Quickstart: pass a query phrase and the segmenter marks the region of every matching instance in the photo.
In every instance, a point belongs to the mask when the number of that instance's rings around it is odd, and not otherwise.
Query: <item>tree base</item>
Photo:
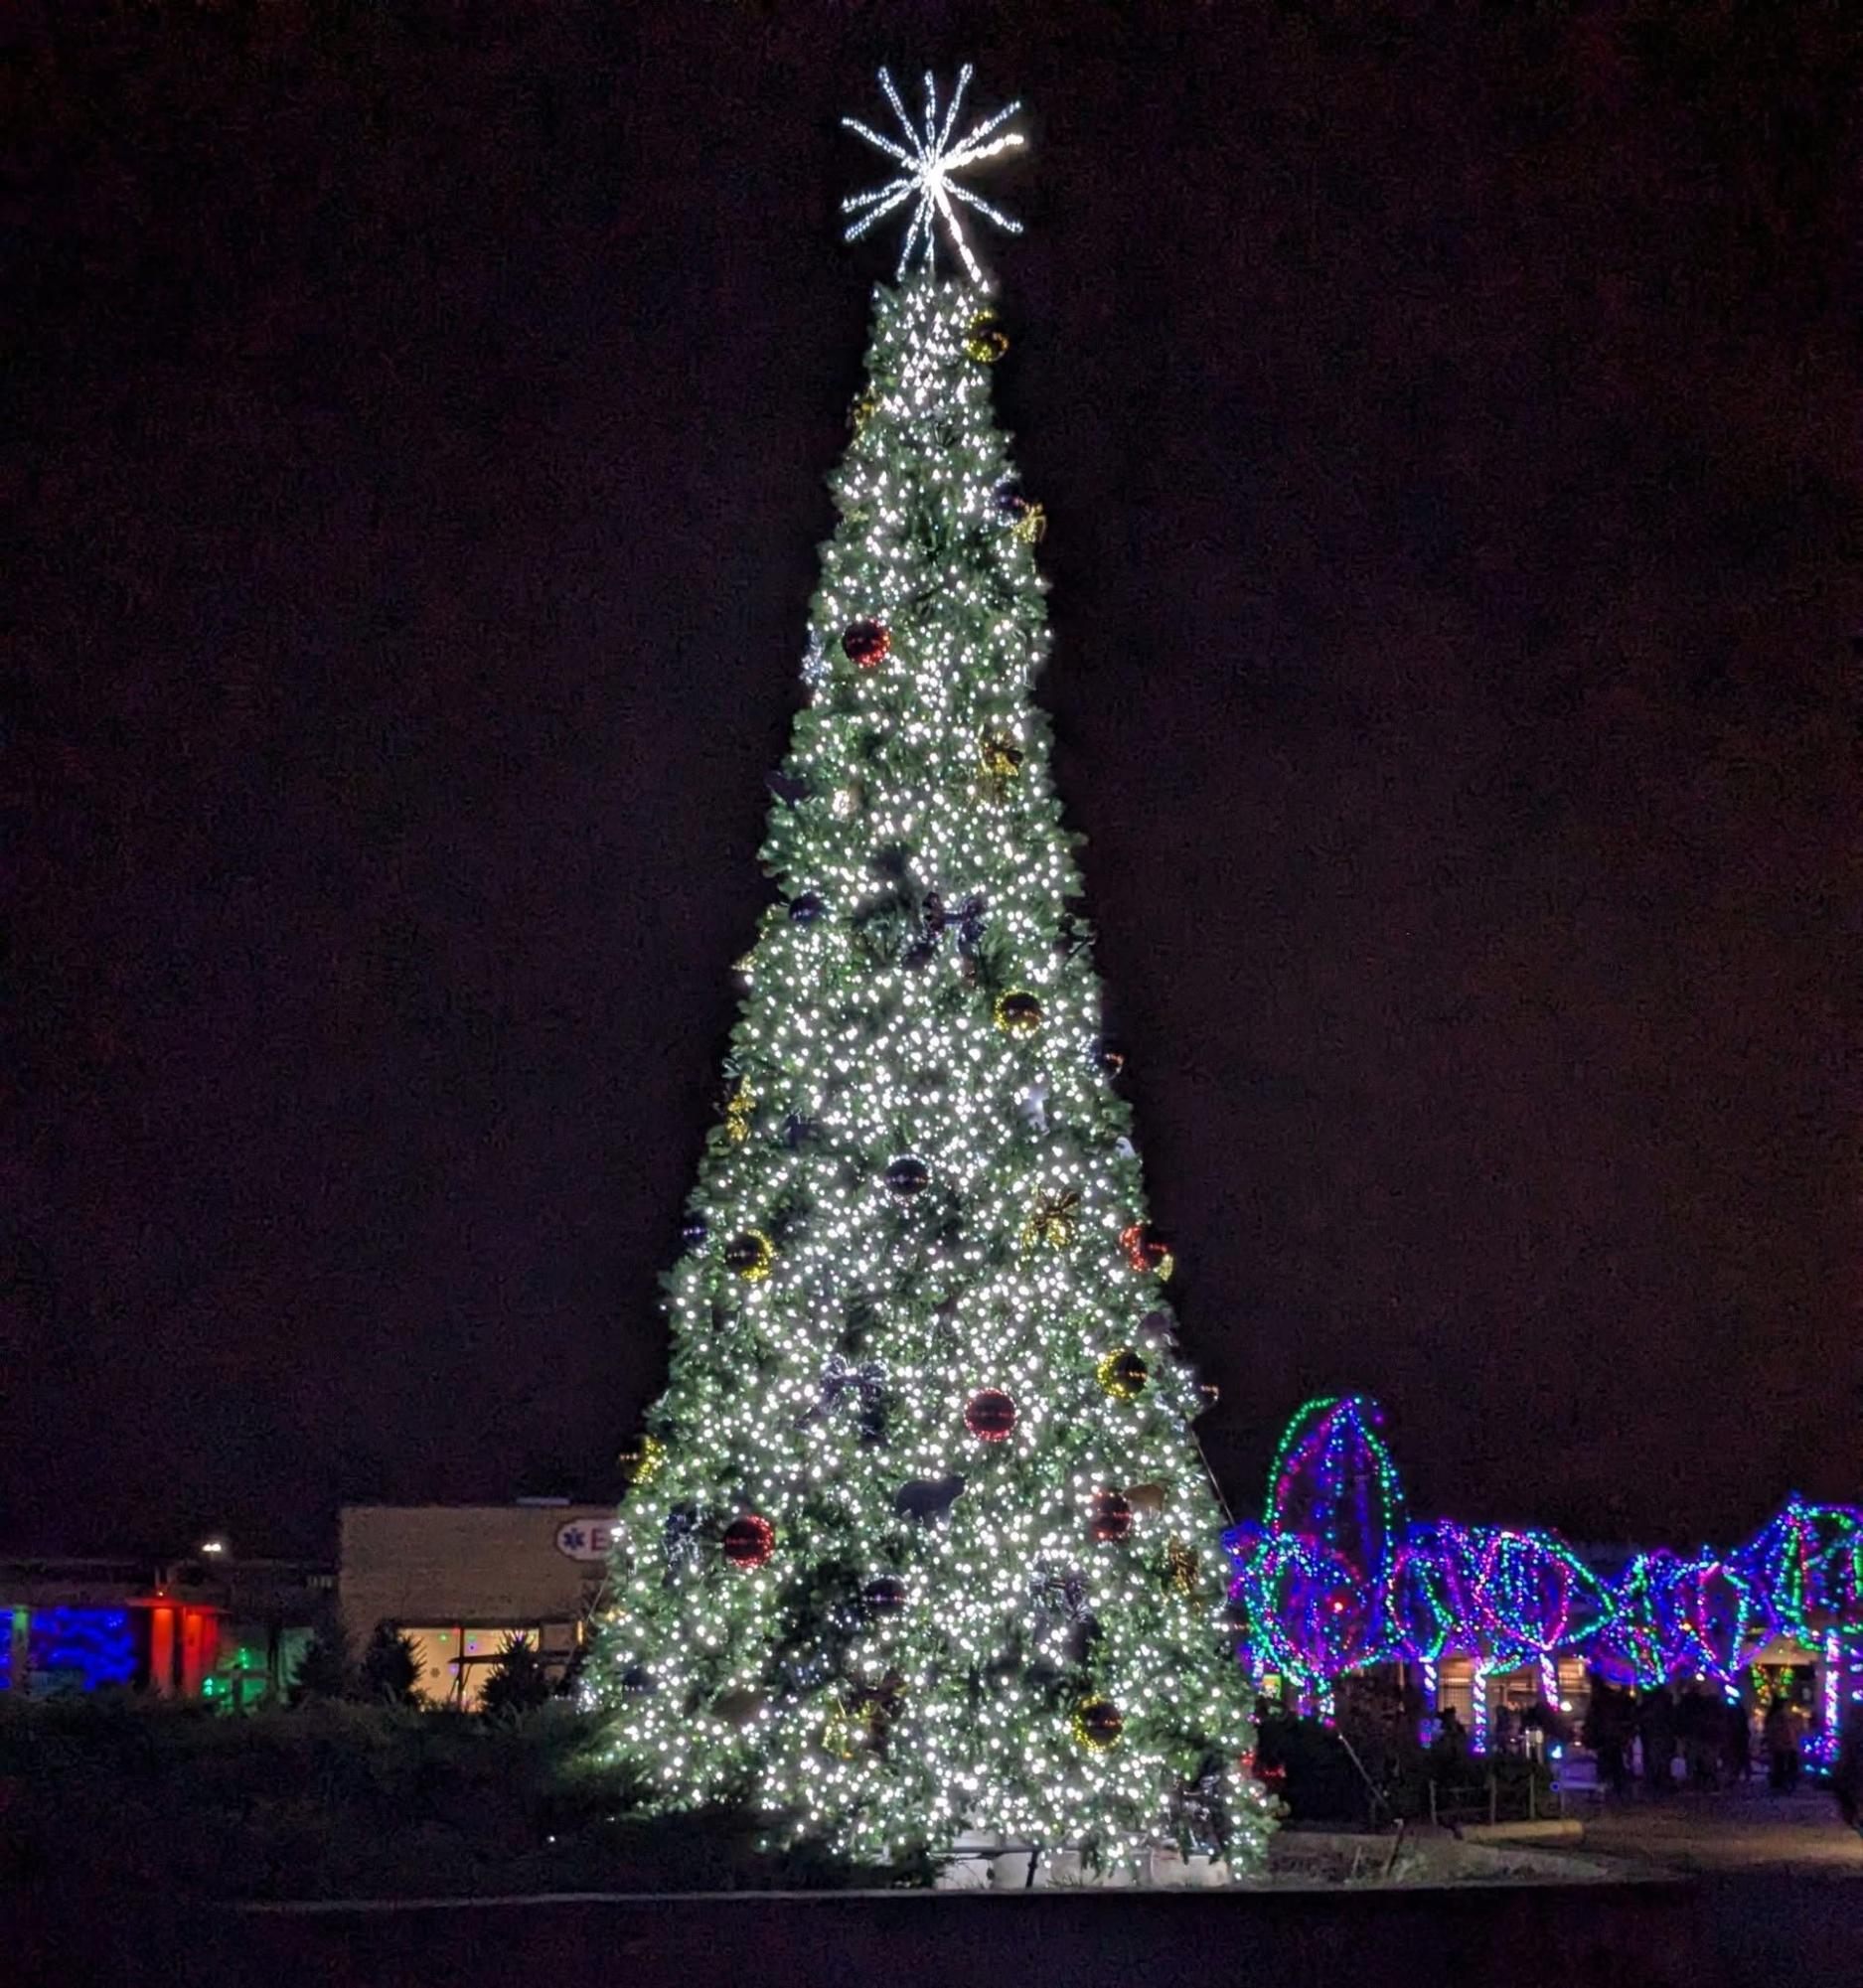
[[[1024,1844],[1012,1844],[994,1834],[973,1830],[957,1838],[951,1856],[940,1868],[933,1887],[938,1890],[1009,1892],[1059,1890],[1154,1889],[1217,1889],[1234,1882],[1228,1862],[1201,1852],[1186,1857],[1175,1845],[1153,1846],[1140,1852],[1135,1860],[1097,1869],[1086,1865],[1080,1850],[1064,1848],[1046,1851]]]

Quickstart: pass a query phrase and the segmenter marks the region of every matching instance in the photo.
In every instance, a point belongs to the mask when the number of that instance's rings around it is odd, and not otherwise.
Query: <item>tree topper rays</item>
[[[937,225],[941,219],[973,283],[987,282],[974,255],[953,202],[970,206],[1009,233],[1019,233],[1022,226],[957,183],[953,175],[1025,142],[1020,132],[991,136],[1021,108],[1019,100],[980,122],[955,145],[950,139],[974,68],[965,64],[940,125],[935,83],[930,72],[925,75],[925,107],[922,131],[907,113],[887,70],[878,71],[879,83],[906,137],[904,147],[850,116],[842,123],[902,165],[902,174],[877,188],[843,202],[842,213],[859,215],[847,229],[845,239],[854,241],[880,220],[909,201],[916,201],[902,246],[897,276],[903,278],[916,253],[928,276],[934,272]]]

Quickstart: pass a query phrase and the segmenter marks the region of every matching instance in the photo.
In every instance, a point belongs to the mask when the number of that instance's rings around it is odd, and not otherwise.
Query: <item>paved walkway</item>
[[[1863,1878],[1863,1837],[1841,1824],[1831,1795],[1821,1786],[1802,1788],[1791,1795],[1775,1795],[1758,1784],[1750,1789],[1616,1800],[1607,1798],[1573,1809],[1585,1822],[1584,1850],[1678,1871],[1784,1871]]]

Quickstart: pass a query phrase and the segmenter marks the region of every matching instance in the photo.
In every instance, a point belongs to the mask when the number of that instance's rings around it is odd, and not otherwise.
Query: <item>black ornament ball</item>
[[[763,1565],[770,1557],[774,1543],[774,1529],[760,1514],[750,1513],[733,1520],[724,1530],[721,1541],[724,1558],[737,1568],[748,1569]]]
[[[632,1696],[642,1696],[650,1694],[655,1688],[655,1682],[651,1673],[644,1666],[634,1665],[624,1671],[621,1682],[623,1691]]]
[[[1013,1430],[1018,1415],[1011,1396],[1000,1390],[989,1389],[980,1392],[971,1399],[965,1410],[965,1422],[970,1433],[981,1441],[993,1443],[1005,1441]]]
[[[890,631],[885,625],[871,618],[860,618],[850,624],[843,633],[843,648],[850,661],[862,670],[876,669],[889,653],[891,640]]]
[[[1012,522],[1022,517],[1028,510],[1028,501],[1015,483],[1010,481],[999,485],[994,493],[994,503],[999,516],[1008,521]]]
[[[1102,1072],[1110,1078],[1117,1078],[1123,1073],[1127,1059],[1124,1050],[1111,1040],[1102,1038],[1095,1046],[1094,1053],[1095,1061]]]
[[[687,1251],[695,1251],[703,1247],[708,1235],[707,1224],[701,1216],[690,1215],[683,1221],[680,1233],[683,1246]]]
[[[922,1192],[929,1180],[929,1169],[923,1161],[912,1155],[904,1155],[893,1160],[886,1168],[884,1176],[885,1183],[890,1192],[902,1199],[910,1199]]]
[[[895,1613],[904,1606],[908,1591],[904,1581],[894,1576],[881,1576],[867,1583],[862,1592],[862,1602],[868,1613],[874,1616],[887,1616]]]
[[[792,922],[804,926],[813,925],[821,916],[825,907],[822,899],[817,893],[807,892],[792,899],[789,905],[789,916]]]

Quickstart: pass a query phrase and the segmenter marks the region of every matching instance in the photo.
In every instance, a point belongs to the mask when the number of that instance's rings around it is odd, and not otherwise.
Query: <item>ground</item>
[[[1863,1980],[1863,1886],[1776,1859],[1779,1852],[1834,1858],[1828,1871],[1863,1867],[1803,1801],[1771,1811],[1738,1799],[1693,1813],[1663,1804],[1609,1819],[1606,1832],[1663,1854],[1630,1882],[1081,1894],[830,1894],[574,1897],[212,1909],[95,1898],[81,1920],[30,1914],[8,1933],[11,1982],[109,1980],[118,1988],[273,1988],[306,1980],[331,1988],[425,1988],[454,1979],[548,1981],[555,1988],[612,1988],[617,1981],[676,1979],[686,1988],[864,1988],[909,1978],[915,1988],[971,1988],[1006,1981],[1029,1988],[1222,1988],[1234,1982],[1350,1983],[1353,1988],[1778,1988],[1788,1981],[1846,1986]],[[1737,1861],[1681,1879],[1657,1866],[1709,1841]]]
[[[1706,1794],[1602,1802],[1583,1811],[1585,1851],[1677,1872],[1786,1871],[1863,1878],[1863,1836],[1843,1825],[1827,1790],[1809,1785],[1790,1795],[1777,1795],[1756,1783],[1750,1788]]]

